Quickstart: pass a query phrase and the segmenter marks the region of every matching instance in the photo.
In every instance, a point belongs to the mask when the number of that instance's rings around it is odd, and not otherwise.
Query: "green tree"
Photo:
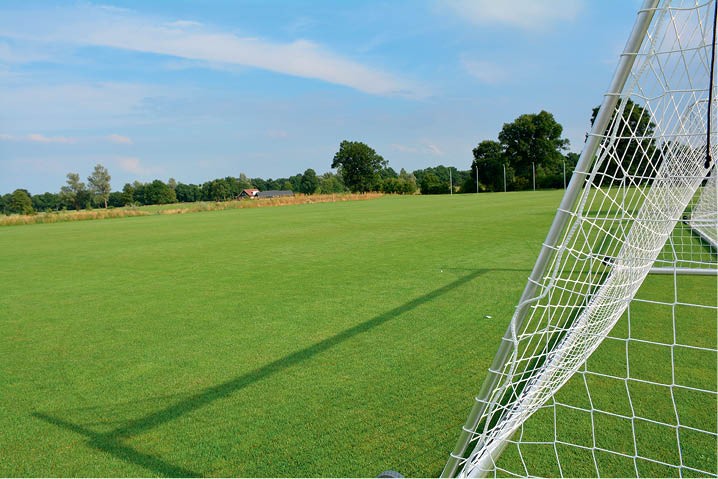
[[[147,200],[146,195],[146,191],[147,193],[149,184],[145,184],[137,180],[132,183],[132,202],[136,204],[143,205],[151,204],[151,202]]]
[[[214,201],[224,201],[230,196],[231,192],[231,188],[224,179],[217,179],[210,182],[209,183],[207,191],[208,199]]]
[[[252,187],[252,181],[248,178],[246,174],[242,173],[240,173],[238,180],[238,189],[237,196],[242,190],[247,189],[251,189]]]
[[[512,167],[516,176],[528,180],[514,184],[530,185],[532,176],[532,166],[541,167],[545,172],[553,174],[562,166],[563,152],[570,145],[567,139],[561,137],[564,128],[556,121],[551,113],[543,111],[537,114],[525,114],[520,116],[512,122],[504,124],[498,138],[503,148],[507,164]]]
[[[253,178],[249,181],[251,181],[251,187],[255,188],[261,191],[264,191],[269,189],[267,186],[268,181],[261,178]]]
[[[94,169],[92,174],[88,177],[89,189],[96,202],[102,202],[105,208],[107,208],[108,199],[111,192],[111,187],[110,183],[111,177],[107,169],[100,164],[97,164]]]
[[[444,182],[433,172],[429,172],[422,176],[420,183],[420,190],[422,194],[449,194],[449,181]]]
[[[12,193],[6,208],[9,213],[26,214],[30,214],[34,212],[30,195],[25,189],[17,189]]]
[[[127,182],[123,187],[122,192],[122,201],[123,205],[130,205],[134,203],[135,199],[134,197],[135,189],[133,185]]]
[[[229,176],[219,181],[224,181],[227,191],[222,200],[232,199],[232,198],[236,199],[239,195],[243,189],[251,187],[252,186],[245,186],[250,184],[246,176],[242,172],[239,177],[244,177],[244,181],[240,178],[236,178]]]
[[[473,187],[473,191],[476,191],[476,176],[478,176],[480,190],[487,191],[503,191],[504,187],[504,169],[506,162],[503,146],[499,142],[490,140],[485,140],[480,143],[472,150],[474,159],[471,166],[472,174],[471,183]]]
[[[341,193],[346,191],[346,188],[340,176],[335,174],[328,172],[322,175],[319,179],[319,189],[320,193],[324,194]]]
[[[60,197],[64,205],[79,210],[88,206],[90,194],[84,183],[80,181],[80,177],[78,173],[68,173],[66,181],[67,185],[61,187],[60,193]]]
[[[124,198],[124,194],[119,191],[115,191],[110,193],[108,200],[108,207],[121,207],[125,205]]]
[[[407,172],[403,167],[398,176],[400,182],[401,194],[414,194],[418,189],[416,177],[412,174]]]
[[[61,204],[59,194],[55,193],[46,192],[38,195],[32,195],[31,197],[33,209],[36,211],[51,211],[58,210]]]
[[[353,192],[364,192],[373,191],[377,189],[379,185],[380,173],[387,165],[387,161],[373,149],[363,142],[341,141],[339,151],[335,154],[331,167],[336,168],[343,179],[345,185]]]
[[[144,186],[143,190],[143,204],[165,204],[174,203],[177,201],[175,192],[166,184],[160,180],[157,179]]]
[[[617,131],[621,132],[619,140],[610,145],[611,150],[606,157],[610,159],[602,168],[602,172],[609,177],[612,182],[620,182],[624,176],[645,177],[652,176],[653,169],[657,168],[657,158],[660,152],[656,146],[654,134],[656,125],[652,122],[650,114],[640,105],[628,99],[618,107],[622,107],[622,119]],[[591,126],[595,121],[599,107],[592,109]],[[614,125],[618,108],[614,111],[609,125]],[[599,177],[596,181],[602,181]],[[619,158],[619,162],[614,160]]]
[[[175,189],[176,197],[179,202],[191,202],[200,201],[202,198],[202,193],[201,189],[198,185],[192,184],[186,184],[178,182]]]
[[[299,192],[309,195],[314,194],[318,190],[319,186],[319,180],[314,169],[309,168],[303,173],[302,178],[300,184]]]
[[[465,184],[470,174],[470,171],[457,170],[456,168],[439,165],[435,167],[429,167],[422,170],[415,170],[413,174],[422,194],[450,194],[450,185],[453,184],[455,190]]]

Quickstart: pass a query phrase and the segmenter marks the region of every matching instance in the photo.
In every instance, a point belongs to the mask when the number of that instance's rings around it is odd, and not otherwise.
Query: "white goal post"
[[[718,156],[714,86],[716,0],[644,1],[610,87],[599,110],[577,166],[512,319],[442,477],[563,475],[572,476],[716,475],[716,354],[717,285],[716,280],[716,241],[718,237],[715,160]],[[585,470],[577,463],[591,463]],[[704,413],[709,419],[694,419]],[[585,425],[585,435],[576,433]]]

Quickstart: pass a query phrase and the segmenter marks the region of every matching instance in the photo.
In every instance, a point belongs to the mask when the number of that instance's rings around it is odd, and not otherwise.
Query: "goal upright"
[[[716,159],[718,155],[716,128],[715,71],[716,1],[684,0],[675,1],[645,0],[574,173],[502,342],[442,476],[530,475],[601,476],[691,475],[716,476],[716,392],[717,242]],[[589,463],[588,469],[577,468],[576,463]]]

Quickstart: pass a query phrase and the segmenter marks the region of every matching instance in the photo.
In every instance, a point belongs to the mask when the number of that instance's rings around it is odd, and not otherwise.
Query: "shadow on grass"
[[[128,422],[124,425],[107,432],[97,432],[88,428],[45,413],[35,412],[33,416],[54,425],[74,432],[86,437],[89,446],[112,455],[124,461],[136,464],[160,475],[191,477],[203,474],[167,463],[151,455],[142,453],[131,447],[123,444],[123,440],[152,429],[232,394],[248,386],[303,362],[313,357],[423,305],[469,282],[492,270],[480,269],[467,274],[444,286],[366,321],[345,330],[331,337],[281,358],[233,379],[205,389],[179,402],[137,419]]]

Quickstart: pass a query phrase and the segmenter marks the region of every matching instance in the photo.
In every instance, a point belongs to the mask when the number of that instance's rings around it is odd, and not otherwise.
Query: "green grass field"
[[[384,469],[395,469],[410,477],[440,474],[522,290],[563,192],[542,192],[422,197],[386,197],[375,200],[20,226],[0,229],[0,352],[0,476],[375,476]]]

